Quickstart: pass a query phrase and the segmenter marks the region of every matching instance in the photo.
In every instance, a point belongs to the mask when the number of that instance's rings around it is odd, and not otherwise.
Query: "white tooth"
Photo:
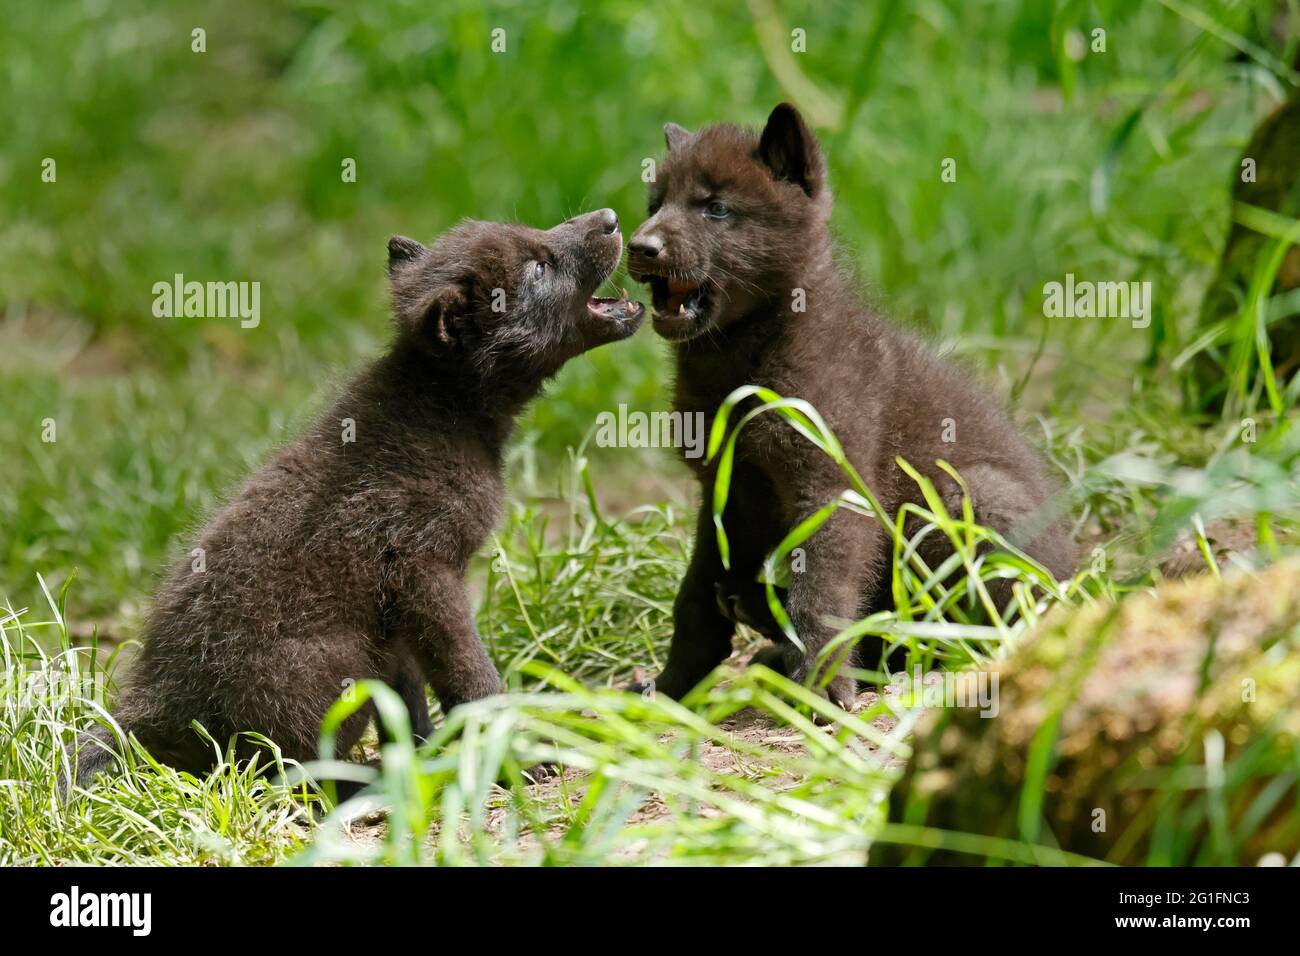
[[[687,313],[684,303],[679,305],[679,315],[684,317]]]

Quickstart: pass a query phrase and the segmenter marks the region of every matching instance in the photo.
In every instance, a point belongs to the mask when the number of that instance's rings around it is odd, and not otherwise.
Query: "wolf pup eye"
[[[730,211],[726,204],[717,200],[709,202],[706,208],[706,215],[711,218],[716,219],[721,219],[725,218],[729,215]]]
[[[533,280],[540,280],[543,276],[545,272],[545,262],[538,261],[534,266],[533,275]]]

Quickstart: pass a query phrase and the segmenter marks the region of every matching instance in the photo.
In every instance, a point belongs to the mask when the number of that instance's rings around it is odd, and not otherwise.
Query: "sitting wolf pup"
[[[935,460],[949,461],[967,483],[977,521],[1000,532],[1060,577],[1072,571],[1074,558],[1063,522],[1042,518],[1053,489],[1043,462],[1014,427],[1004,409],[956,367],[931,353],[918,338],[884,322],[863,305],[850,279],[835,266],[829,224],[832,203],[822,151],[795,108],[783,103],[772,112],[760,136],[733,125],[710,126],[693,135],[673,123],[665,127],[668,151],[649,190],[649,216],[629,242],[629,272],[653,291],[654,329],[672,344],[676,363],[675,410],[712,418],[725,396],[750,382],[807,401],[820,411],[859,473],[892,518],[904,502],[923,502],[917,485],[894,463],[899,455],[935,483],[952,515],[961,516],[961,491]],[[784,607],[807,652],[783,640],[757,578],[766,557],[793,527],[836,498],[848,483],[838,467],[776,415],[766,414],[748,424],[739,439],[724,523],[730,542],[730,570],[721,561],[711,514],[715,464],[687,458],[703,488],[693,556],[675,602],[673,637],[666,667],[653,683],[656,690],[678,698],[729,655],[736,622],[748,623],[778,642],[760,659],[794,679],[824,686],[831,699],[845,708],[855,702],[856,684],[847,674],[813,673],[816,656],[844,622],[893,605],[889,584],[892,541],[875,520],[841,509],[804,544],[803,571],[791,574]],[[951,554],[951,544],[938,532],[930,533],[919,551],[932,570]],[[886,645],[878,638],[858,645],[858,662],[871,669],[880,665]],[[1004,581],[991,594],[1003,606],[1011,593]]]
[[[258,731],[277,743],[287,757],[302,760],[315,755],[321,717],[352,681],[378,677],[400,688],[417,733],[430,730],[424,685],[431,684],[444,710],[499,692],[500,679],[476,632],[463,581],[467,563],[495,526],[502,498],[501,451],[517,414],[570,357],[634,334],[645,311],[638,302],[592,297],[621,259],[622,239],[614,211],[602,208],[544,231],[513,225],[466,221],[430,248],[398,236],[387,244],[396,330],[390,350],[357,377],[307,434],[278,453],[206,527],[196,544],[203,563],[186,556],[173,570],[147,621],[142,652],[115,712],[118,723],[163,762],[197,773],[211,766],[214,751],[189,726],[197,720],[222,744],[235,732]],[[108,730],[102,726],[79,741],[76,779],[83,784],[114,763]],[[371,713],[359,711],[346,722],[338,737],[339,752],[347,753],[362,733]]]

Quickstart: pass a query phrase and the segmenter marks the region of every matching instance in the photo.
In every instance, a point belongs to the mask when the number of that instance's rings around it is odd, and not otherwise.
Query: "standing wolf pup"
[[[751,382],[808,401],[821,412],[859,473],[892,517],[905,502],[923,502],[918,487],[894,462],[899,455],[935,483],[951,514],[960,515],[962,492],[935,460],[952,463],[968,485],[976,520],[999,531],[1060,577],[1073,571],[1072,548],[1061,520],[1042,528],[1040,509],[1054,492],[1043,462],[1014,427],[1004,409],[956,367],[932,354],[919,339],[886,323],[864,307],[847,276],[835,267],[829,223],[832,203],[822,151],[796,109],[785,103],[774,108],[761,135],[727,123],[691,133],[672,123],[665,127],[668,152],[649,191],[649,216],[629,242],[629,271],[652,289],[655,331],[673,344],[677,369],[674,409],[712,417],[729,392]],[[891,541],[874,520],[841,509],[806,542],[802,573],[793,573],[784,605],[806,654],[783,640],[757,578],[765,557],[794,526],[837,497],[848,484],[837,466],[774,414],[754,419],[741,434],[724,522],[731,544],[731,569],[723,569],[710,516],[715,465],[688,459],[704,490],[693,555],[674,605],[674,632],[667,664],[653,686],[673,698],[682,695],[729,655],[736,622],[750,624],[777,642],[761,659],[799,682],[829,676],[811,673],[818,652],[839,629],[836,623],[892,606],[889,584]],[[857,688],[849,675],[835,674],[826,686],[832,701],[851,707]],[[932,532],[919,550],[931,569],[952,553],[947,539]],[[886,645],[878,638],[858,645],[858,659],[866,668],[878,666]],[[991,591],[1001,606],[1011,594],[1003,581]]]
[[[196,719],[221,743],[241,731],[260,731],[298,761],[315,755],[321,717],[352,681],[375,677],[399,687],[418,733],[430,729],[424,686],[431,683],[444,709],[499,692],[499,677],[477,634],[463,581],[467,563],[495,526],[502,498],[501,451],[517,414],[570,357],[635,333],[645,310],[637,302],[592,297],[621,259],[622,241],[615,212],[603,208],[544,231],[519,226],[467,221],[430,248],[398,236],[387,245],[397,335],[389,351],[359,375],[306,435],[282,450],[203,531],[196,545],[203,564],[184,558],[161,590],[145,628],[143,651],[114,714],[160,761],[197,773],[211,765],[214,751],[189,726]],[[79,740],[76,780],[83,784],[114,761],[105,727]],[[337,746],[345,754],[361,736],[370,713],[358,712],[341,729]]]

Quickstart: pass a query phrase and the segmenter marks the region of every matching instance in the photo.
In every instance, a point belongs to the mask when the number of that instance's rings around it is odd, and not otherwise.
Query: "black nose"
[[[596,215],[601,226],[605,234],[612,234],[618,229],[619,221],[615,211],[609,208],[605,208],[598,211]]]
[[[629,243],[629,251],[633,254],[649,259],[657,258],[663,250],[664,246],[663,240],[653,233],[648,235],[635,237]]]

